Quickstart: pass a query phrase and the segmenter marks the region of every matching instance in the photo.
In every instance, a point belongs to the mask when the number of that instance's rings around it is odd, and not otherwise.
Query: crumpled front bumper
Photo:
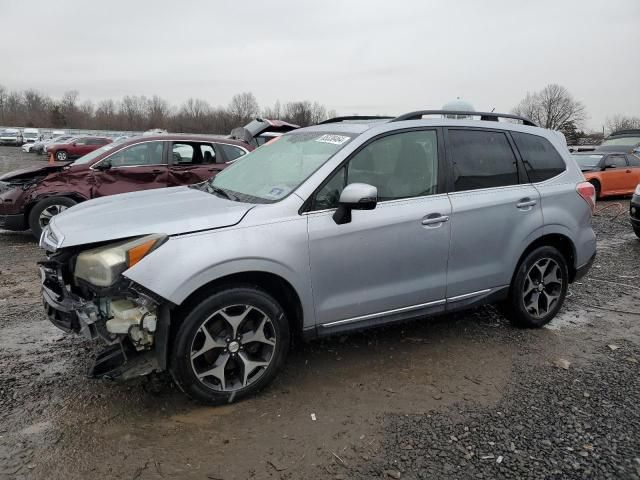
[[[43,304],[49,320],[57,327],[66,332],[80,333],[87,338],[94,339],[99,336],[97,321],[101,319],[98,307],[91,302],[86,301],[70,292],[65,283],[60,269],[54,262],[41,262],[40,268]]]

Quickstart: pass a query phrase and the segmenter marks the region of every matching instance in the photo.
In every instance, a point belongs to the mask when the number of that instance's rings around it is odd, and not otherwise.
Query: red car
[[[77,158],[85,155],[107,144],[112,142],[112,139],[104,137],[77,137],[66,143],[51,144],[47,146],[47,154],[53,154],[55,159],[62,162],[72,158]]]
[[[202,182],[212,177],[230,162],[251,151],[253,147],[245,143],[224,138],[198,135],[170,135],[136,137],[105,145],[73,162],[58,162],[11,172],[0,177],[0,229],[22,231],[30,228],[36,239],[53,216],[77,203],[97,197],[148,189],[186,185]]]

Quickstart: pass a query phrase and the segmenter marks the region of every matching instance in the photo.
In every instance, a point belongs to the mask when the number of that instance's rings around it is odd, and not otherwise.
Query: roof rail
[[[445,115],[468,116],[480,116],[480,119],[486,121],[499,121],[499,118],[504,118],[513,119],[521,121],[523,125],[533,126],[537,126],[536,124],[526,117],[510,114],[506,114],[491,112],[459,111],[451,110],[423,110],[419,111],[411,112],[392,119],[391,122],[420,119],[426,115]]]
[[[337,123],[345,121],[370,120],[389,120],[395,118],[390,116],[369,116],[363,115],[361,116],[357,115],[352,116],[343,116],[331,118],[318,123],[318,125],[334,123]]]

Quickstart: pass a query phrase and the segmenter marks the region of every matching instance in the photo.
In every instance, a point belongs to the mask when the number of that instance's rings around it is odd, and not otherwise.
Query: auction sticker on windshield
[[[331,134],[326,134],[316,139],[316,142],[328,143],[337,145],[341,145],[346,142],[350,140],[350,137],[346,136],[337,135]]]

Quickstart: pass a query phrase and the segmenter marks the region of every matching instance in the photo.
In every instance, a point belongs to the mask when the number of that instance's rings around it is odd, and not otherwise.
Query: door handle
[[[537,204],[538,203],[534,200],[530,200],[524,199],[515,205],[519,209],[529,209]]]
[[[435,214],[431,214],[424,217],[421,222],[422,224],[427,226],[440,224],[448,221],[449,220],[449,216],[445,215]]]
[[[159,169],[153,169],[152,172],[154,174],[159,174],[163,172],[163,170]]]

